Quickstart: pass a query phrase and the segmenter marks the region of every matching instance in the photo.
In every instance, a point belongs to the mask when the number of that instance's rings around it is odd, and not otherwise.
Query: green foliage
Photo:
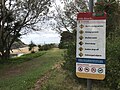
[[[17,64],[27,61],[31,60],[40,56],[46,53],[47,52],[38,52],[36,53],[32,54],[34,53],[26,54],[25,54],[19,57],[13,58],[6,60],[0,60],[0,65],[5,64]]]
[[[31,53],[35,53],[34,48],[36,45],[31,41],[32,42],[28,45],[29,47],[29,51],[31,51]]]
[[[40,45],[38,45],[39,50],[38,48],[39,51],[43,51],[46,50],[44,51],[50,50],[50,49],[55,47],[55,44],[46,44],[42,46]]]
[[[64,59],[65,61],[63,65],[63,68],[68,70],[72,73],[75,73],[75,67],[76,59],[75,61],[76,56],[75,58],[76,54],[75,56],[76,52],[76,33],[75,29],[72,33],[67,31],[64,33],[66,34],[62,33],[64,34],[60,34],[62,35],[61,40],[61,41],[66,42],[68,41],[66,49],[63,56],[64,56]],[[67,36],[70,36],[70,38],[65,37]],[[63,38],[62,39],[62,37],[63,37]]]
[[[76,75],[76,43],[75,42],[71,42],[71,44],[70,42],[66,50],[63,55],[64,57],[65,62],[64,62],[62,67],[64,67],[62,68],[66,70],[69,71],[71,78],[74,78],[75,82],[80,83],[84,85],[86,84],[86,80],[78,78]]]
[[[68,31],[63,31],[61,34],[61,38],[59,46],[60,49],[65,49],[69,47],[69,43],[73,41],[74,40],[74,36],[73,33],[72,33]]]
[[[9,59],[10,57],[10,51],[13,44],[21,35],[24,35],[30,32],[32,31],[30,30],[35,30],[35,31],[40,29],[42,27],[40,26],[36,26],[36,25],[40,20],[42,23],[42,19],[44,21],[45,16],[43,15],[46,15],[49,11],[49,9],[51,5],[51,0],[23,0],[25,1],[21,0],[17,1],[18,0],[4,0],[3,3],[3,4],[0,8],[0,15],[1,13],[0,20],[0,48],[1,58],[4,59]],[[27,30],[22,30],[25,29]]]
[[[110,87],[111,90],[120,90],[120,77],[119,79],[120,75],[120,71],[119,73],[120,67],[120,39],[116,40],[114,42],[110,40],[107,41],[107,60],[106,65],[107,63],[106,67],[107,65],[106,69],[107,68],[106,84],[109,88]]]
[[[101,12],[105,11],[107,14],[107,57],[106,66],[107,68],[106,73],[107,71],[106,76],[106,78],[104,83],[108,88],[109,86],[110,90],[120,90],[120,81],[119,76],[120,78],[120,71],[119,73],[120,68],[119,64],[120,66],[120,36],[119,38],[120,30],[120,3],[116,0],[109,0],[111,1],[105,0],[101,0],[97,2],[95,8],[96,13],[98,11],[103,11]]]
[[[106,0],[98,0],[98,3],[97,1],[95,5],[94,9],[95,7],[95,11],[96,13],[100,12],[98,13],[102,12],[106,12],[107,14],[107,37],[110,37],[112,39],[116,39],[116,37],[118,37],[120,33],[120,3],[116,0],[108,0],[110,1]]]
[[[45,51],[50,49],[51,48],[48,44],[44,44],[46,45],[43,45]]]
[[[104,10],[107,14],[107,63],[106,61],[107,70],[106,70],[107,72],[105,81],[105,85],[111,89],[112,90],[120,90],[120,81],[119,76],[120,78],[120,71],[119,73],[120,68],[119,64],[120,66],[120,39],[119,41],[120,37],[119,38],[120,30],[120,3],[116,0],[109,0],[111,1],[105,0],[101,0],[97,2],[95,8],[96,13],[97,11],[101,11],[104,12]]]
[[[69,39],[70,42],[69,42],[67,47],[66,50],[65,50],[63,55],[65,62],[64,62],[62,67],[64,67],[62,68],[66,70],[69,71],[71,78],[74,78],[76,82],[78,82],[84,84],[87,82],[83,79],[80,79],[76,77],[76,33],[75,29],[72,33],[73,37],[72,35],[73,38]]]
[[[10,50],[12,46],[15,41],[17,42],[18,38],[21,36],[20,32],[17,31],[15,32],[14,28],[17,29],[19,27],[15,25],[14,26],[13,28],[12,26],[13,25],[9,23],[13,23],[15,21],[15,17],[14,17],[12,12],[11,12],[6,9],[4,12],[6,16],[5,17],[5,21],[4,22],[2,25],[0,24],[1,29],[0,36],[0,48],[1,58],[4,59],[9,59],[10,57]],[[4,25],[6,22],[8,24]]]
[[[64,52],[64,58],[65,60],[64,64],[64,68],[70,71],[71,72],[75,73],[75,62],[76,64],[75,56],[76,50],[75,52],[76,48],[75,43],[69,43],[67,50]]]
[[[104,3],[106,2],[98,2],[95,7],[96,11],[97,12],[101,12],[106,11],[107,13],[107,54],[106,69],[107,67],[106,74],[106,79],[104,81],[100,82],[94,82],[93,85],[94,83],[101,86],[102,87],[106,86],[108,88],[111,90],[120,90],[120,81],[119,76],[120,78],[120,71],[119,73],[120,67],[120,40],[119,36],[120,30],[120,23],[119,23],[120,21],[119,16],[120,18],[119,9],[120,11],[119,7],[120,9],[119,3],[116,3],[118,2],[114,0],[110,0],[112,1],[108,3],[109,2]],[[76,52],[75,48],[75,44],[71,44],[73,43],[71,42],[76,43],[71,40],[72,41],[68,43],[68,47],[64,55],[65,62],[63,67],[71,72],[74,77],[75,75],[75,62],[76,64],[75,57],[75,52]],[[110,6],[109,7],[106,5],[110,4]],[[78,81],[79,83],[79,79],[75,79]],[[98,84],[99,83],[101,84]]]
[[[120,38],[117,38],[119,39],[113,41],[108,39],[107,40],[107,53],[106,68],[107,68],[106,73],[106,79],[103,81],[99,82],[95,82],[92,84],[96,83],[95,84],[102,86],[100,87],[104,87],[105,85],[105,87],[110,89],[111,90],[120,90],[120,81],[119,76],[120,78],[120,71],[119,73],[120,67]],[[82,81],[82,83],[86,81],[82,79],[79,80],[79,79],[75,77],[75,71],[76,73],[75,65],[76,61],[75,60],[75,51],[76,53],[75,44],[73,43],[69,43],[69,45],[66,51],[65,52],[64,57],[65,61],[63,67],[65,69],[72,73],[71,75],[75,78],[76,78],[77,81],[80,82]]]

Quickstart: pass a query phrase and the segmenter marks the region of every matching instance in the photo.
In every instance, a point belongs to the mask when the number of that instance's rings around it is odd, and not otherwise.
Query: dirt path
[[[35,89],[30,89],[33,90],[41,90],[41,88],[49,79],[53,70],[58,69],[59,69],[61,68],[61,64],[64,62],[60,62],[56,64],[50,69],[52,70],[50,70],[46,73],[45,73],[43,77],[42,77],[35,83],[34,88]]]

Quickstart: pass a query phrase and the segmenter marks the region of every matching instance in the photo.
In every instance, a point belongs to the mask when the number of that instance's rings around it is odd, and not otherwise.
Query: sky
[[[42,45],[47,44],[54,43],[58,44],[60,41],[60,36],[56,31],[48,30],[41,30],[43,31],[38,31],[30,33],[29,33],[26,35],[22,36],[21,40],[26,44],[30,44],[31,41],[36,44],[39,45],[39,44]]]
[[[21,41],[25,43],[26,44],[30,44],[31,41],[36,44],[38,45],[39,44],[43,45],[44,44],[56,43],[57,45],[60,41],[60,36],[56,31],[50,30],[52,29],[48,27],[47,29],[39,31],[28,33],[27,35],[23,35],[21,38]],[[61,8],[63,8],[63,5],[60,4],[60,0],[56,0],[56,4],[59,5],[61,5]],[[54,10],[54,7],[52,7],[51,10]]]
[[[25,43],[26,44],[30,44],[31,41],[36,44],[38,45],[39,44],[43,45],[44,44],[56,43],[57,45],[60,41],[60,37],[62,37],[55,31],[51,30],[51,28],[49,27],[44,30],[39,31],[30,33],[26,34],[28,35],[24,35],[21,37],[21,41]],[[62,2],[62,5],[60,1],[63,1],[61,0],[56,0],[56,4],[60,6],[62,9],[64,6]],[[53,7],[49,10],[55,10],[55,8]],[[69,0],[67,1],[71,1],[73,0]],[[46,23],[45,25],[47,26]]]

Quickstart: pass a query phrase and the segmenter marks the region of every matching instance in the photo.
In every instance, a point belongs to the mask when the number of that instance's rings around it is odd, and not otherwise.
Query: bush
[[[76,50],[75,52],[76,48],[75,50],[76,46],[75,43],[70,43],[67,48],[67,49],[64,53],[64,60],[65,60],[63,68],[69,70],[71,72],[75,72],[75,62],[76,64],[75,55]]]
[[[111,90],[120,90],[120,77],[119,79],[120,75],[120,40],[110,41],[109,39],[107,42],[107,60],[106,65],[107,63],[106,67],[107,69],[106,80],[106,84],[109,88],[110,87]]]
[[[31,51],[31,53],[35,53],[35,51]]]
[[[39,50],[38,48],[39,51],[44,51],[45,50],[46,51],[51,49],[52,48],[56,47],[55,44],[46,44],[42,46],[40,45],[38,45]]]
[[[120,39],[115,39],[117,40],[113,41],[107,39],[107,50],[106,57],[107,55],[106,66],[106,76],[105,80],[101,81],[94,80],[93,84],[96,84],[102,87],[106,86],[104,87],[109,88],[109,90],[120,90],[120,77],[119,79],[120,75]],[[85,83],[85,80],[83,79],[79,79],[75,76],[76,68],[75,70],[76,66],[75,68],[76,64],[75,66],[76,62],[76,54],[75,56],[76,50],[75,43],[76,42],[72,43],[73,42],[69,43],[67,50],[64,53],[64,59],[65,61],[63,65],[63,68],[69,71],[74,78],[79,82],[81,82]]]
[[[35,53],[34,48],[36,45],[31,41],[32,42],[28,45],[29,47],[29,51],[31,51],[31,53]]]

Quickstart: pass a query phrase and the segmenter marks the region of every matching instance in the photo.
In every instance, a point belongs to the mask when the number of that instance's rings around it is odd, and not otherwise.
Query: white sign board
[[[76,75],[79,77],[84,78],[95,79],[99,79],[101,80],[105,78],[105,62],[106,56],[105,52],[106,46],[106,16],[98,17],[93,16],[92,13],[88,12],[90,13],[79,13],[77,19],[77,37],[76,60]]]

